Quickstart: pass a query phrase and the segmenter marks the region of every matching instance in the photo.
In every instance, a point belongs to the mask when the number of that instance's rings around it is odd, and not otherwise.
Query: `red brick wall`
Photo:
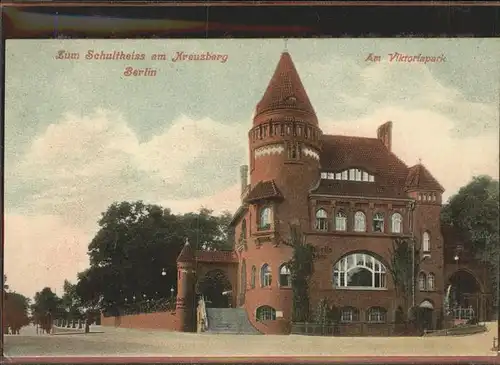
[[[128,315],[117,317],[105,317],[101,314],[101,325],[104,326],[125,328],[138,329],[158,329],[174,331],[180,331],[180,326],[179,319],[175,312],[156,312],[154,313],[145,313],[134,315]]]

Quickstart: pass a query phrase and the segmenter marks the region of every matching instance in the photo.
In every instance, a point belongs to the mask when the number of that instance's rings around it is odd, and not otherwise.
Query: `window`
[[[328,179],[333,180],[334,178],[334,173],[328,173]]]
[[[425,273],[421,272],[419,275],[418,280],[419,290],[421,291],[425,291],[426,289],[426,277]]]
[[[323,209],[319,209],[316,213],[316,229],[320,231],[326,231],[327,229],[327,212]]]
[[[271,208],[269,207],[263,207],[260,212],[259,226],[259,230],[267,230],[271,228]]]
[[[261,269],[261,286],[263,287],[267,287],[271,286],[272,280],[272,275],[271,270],[268,264],[264,264]]]
[[[256,318],[259,322],[260,321],[276,320],[276,311],[274,308],[267,306],[262,306],[256,309]]]
[[[361,170],[357,169],[355,171],[355,181],[362,181],[362,174]]]
[[[348,180],[348,171],[346,170],[347,171],[343,171],[341,174],[341,180]]]
[[[321,175],[321,179],[327,179],[327,173],[326,172],[322,172]]]
[[[335,229],[338,231],[346,231],[347,227],[347,218],[346,214],[342,211],[338,211],[335,218]]]
[[[364,172],[362,172],[362,181],[367,182],[368,180],[368,173]]]
[[[374,176],[373,175],[369,175],[369,177],[368,181],[370,182],[374,182]]]
[[[292,159],[296,159],[298,158],[298,154],[297,145],[295,143],[291,143],[293,144],[289,145],[289,158]]]
[[[428,232],[424,232],[423,234],[422,241],[422,249],[424,253],[426,253],[430,252],[430,236]]]
[[[398,213],[394,213],[391,218],[392,228],[392,232],[395,233],[402,233],[402,215]]]
[[[336,180],[340,180],[343,178],[341,176],[343,175],[340,173],[335,173],[335,178]]]
[[[383,232],[384,230],[384,215],[381,213],[376,213],[373,217],[373,232]]]
[[[354,181],[355,179],[355,171],[354,169],[350,169],[349,172],[349,180]]]
[[[354,231],[359,232],[365,232],[366,230],[366,217],[364,213],[360,211],[359,211],[355,213],[354,220]]]
[[[353,288],[386,288],[386,268],[381,262],[370,255],[365,253],[356,253],[347,256],[338,261],[334,266],[333,277],[334,286],[338,288],[352,287]]]
[[[246,223],[246,219],[243,219],[241,226],[241,235],[243,239],[246,239],[247,237]]]
[[[340,318],[341,322],[346,323],[359,321],[359,312],[356,308],[350,307],[345,307],[341,309]]]
[[[435,275],[433,273],[429,273],[427,279],[427,289],[430,291],[434,291],[435,289]]]
[[[368,317],[368,322],[373,323],[385,323],[386,321],[386,311],[384,308],[378,307],[373,307],[369,309],[367,313]]]
[[[422,200],[422,195],[420,194],[419,193],[417,198],[419,201]]]
[[[256,285],[256,267],[254,266],[252,266],[251,271],[251,288],[254,289]]]
[[[281,287],[290,287],[292,286],[291,277],[291,272],[287,265],[285,264],[281,266],[280,271],[280,277],[279,283]]]

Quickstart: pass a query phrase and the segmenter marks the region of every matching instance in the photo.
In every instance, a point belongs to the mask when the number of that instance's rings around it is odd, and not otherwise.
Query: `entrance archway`
[[[205,297],[206,306],[210,308],[229,308],[231,303],[232,287],[230,282],[225,272],[219,269],[215,269],[207,272],[197,283],[197,292]]]
[[[465,309],[472,308],[474,313],[475,317],[482,317],[482,293],[483,291],[480,283],[476,277],[470,272],[466,270],[459,270],[454,273],[451,276],[448,283],[451,287],[450,288],[448,301],[451,309]],[[469,319],[470,313],[464,319]]]
[[[434,329],[433,322],[434,307],[433,303],[429,300],[423,300],[419,305],[417,311],[417,322],[419,326],[422,330],[430,330]]]

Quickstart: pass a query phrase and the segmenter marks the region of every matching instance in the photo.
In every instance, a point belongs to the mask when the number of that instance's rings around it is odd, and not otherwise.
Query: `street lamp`
[[[164,268],[163,267],[161,274],[162,276],[166,276],[167,273],[166,272]]]
[[[173,299],[174,295],[174,290],[173,285],[170,290],[171,294],[171,298]]]

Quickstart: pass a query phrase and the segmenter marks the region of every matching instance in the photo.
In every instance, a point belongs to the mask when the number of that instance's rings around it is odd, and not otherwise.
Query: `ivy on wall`
[[[313,265],[314,255],[313,246],[305,242],[305,238],[297,225],[290,225],[290,232],[291,236],[290,243],[293,248],[293,254],[292,258],[288,263],[289,269],[290,267],[293,296],[292,322],[305,322],[309,321],[311,315],[310,310],[310,304],[309,281],[313,273],[314,263]]]

